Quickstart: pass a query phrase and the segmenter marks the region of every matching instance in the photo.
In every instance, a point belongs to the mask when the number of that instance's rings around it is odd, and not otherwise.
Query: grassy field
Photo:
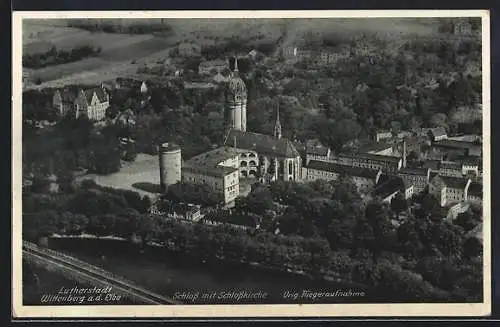
[[[108,77],[113,78],[131,72],[135,72],[137,68],[131,62],[142,58],[146,58],[155,53],[163,53],[174,43],[169,39],[146,34],[138,34],[134,35],[114,33],[92,32],[64,26],[60,21],[32,21],[24,22],[23,41],[23,52],[28,54],[46,52],[53,46],[59,49],[69,50],[76,47],[86,45],[101,47],[102,51],[98,57],[84,59],[76,62],[58,65],[37,69],[29,69],[25,70],[33,81],[40,78],[43,83],[38,87],[56,87],[71,83],[95,84],[101,82]]]
[[[375,33],[379,36],[395,40],[404,40],[409,36],[423,37],[435,34],[438,26],[435,19],[394,18],[350,19],[276,19],[167,19],[166,23],[172,27],[173,35],[166,37],[158,37],[148,34],[129,34],[94,32],[68,27],[66,20],[31,20],[23,22],[23,52],[28,53],[46,52],[53,46],[67,50],[78,46],[89,45],[103,48],[100,57],[82,60],[78,62],[54,66],[33,70],[26,70],[32,81],[39,78],[43,81],[40,86],[31,85],[30,88],[58,87],[72,83],[95,84],[107,79],[134,74],[140,65],[148,65],[168,56],[171,48],[179,42],[192,42],[202,45],[210,45],[222,43],[232,38],[248,39],[253,37],[255,42],[277,42],[286,29],[285,44],[299,43],[307,32],[322,36],[333,34],[352,35],[363,33]],[[117,24],[136,24],[139,19],[116,20]]]

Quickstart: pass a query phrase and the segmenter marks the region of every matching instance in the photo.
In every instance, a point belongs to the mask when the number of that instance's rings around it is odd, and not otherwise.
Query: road
[[[113,290],[138,301],[145,304],[154,304],[158,305],[173,304],[183,304],[174,300],[154,293],[136,285],[103,269],[97,267],[77,259],[52,250],[46,249],[29,242],[23,241],[23,256],[29,256],[35,260],[40,261],[51,266],[62,269],[83,280],[89,281],[99,285],[111,286]]]

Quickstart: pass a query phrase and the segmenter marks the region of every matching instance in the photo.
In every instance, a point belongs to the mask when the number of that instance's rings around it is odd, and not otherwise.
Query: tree
[[[433,115],[432,115],[430,119],[430,125],[433,127],[444,127],[447,131],[448,127],[447,120],[448,120],[446,114],[441,113],[437,113]]]
[[[372,241],[370,248],[372,250],[374,262],[378,259],[382,250],[387,249],[390,244],[390,240],[389,238],[392,228],[389,219],[387,211],[385,207],[382,203],[375,200],[367,205],[365,213],[366,219],[372,230],[373,236],[371,239]]]
[[[398,121],[392,121],[390,127],[391,133],[393,137],[393,138],[397,138],[398,133],[401,131],[401,123]]]
[[[474,237],[470,237],[465,240],[463,247],[463,253],[466,258],[470,258],[479,257],[482,255],[483,251],[483,247],[482,243],[478,238]]]
[[[472,210],[468,210],[466,211],[458,214],[456,218],[453,222],[456,225],[461,227],[466,231],[468,231],[472,229],[477,226],[477,224],[481,221],[481,217],[479,215],[479,217],[473,214]]]
[[[390,203],[391,208],[396,214],[398,219],[399,219],[399,215],[400,213],[408,208],[408,203],[403,194],[400,191],[391,201],[391,205]]]

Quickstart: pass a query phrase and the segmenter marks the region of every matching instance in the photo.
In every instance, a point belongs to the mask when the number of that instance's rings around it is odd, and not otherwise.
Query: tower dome
[[[238,68],[237,58],[235,58],[234,69],[229,80],[228,87],[228,92],[232,95],[236,97],[246,97],[247,91],[246,85],[239,75]]]

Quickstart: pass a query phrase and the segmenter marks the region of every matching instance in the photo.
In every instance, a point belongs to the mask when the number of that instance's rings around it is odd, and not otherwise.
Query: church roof
[[[292,142],[284,138],[279,139],[269,135],[249,132],[245,132],[234,129],[230,131],[226,141],[226,145],[231,146],[236,138],[236,148],[242,149],[253,150],[260,154],[274,156],[289,158],[294,158],[300,156],[300,154],[292,143]]]

